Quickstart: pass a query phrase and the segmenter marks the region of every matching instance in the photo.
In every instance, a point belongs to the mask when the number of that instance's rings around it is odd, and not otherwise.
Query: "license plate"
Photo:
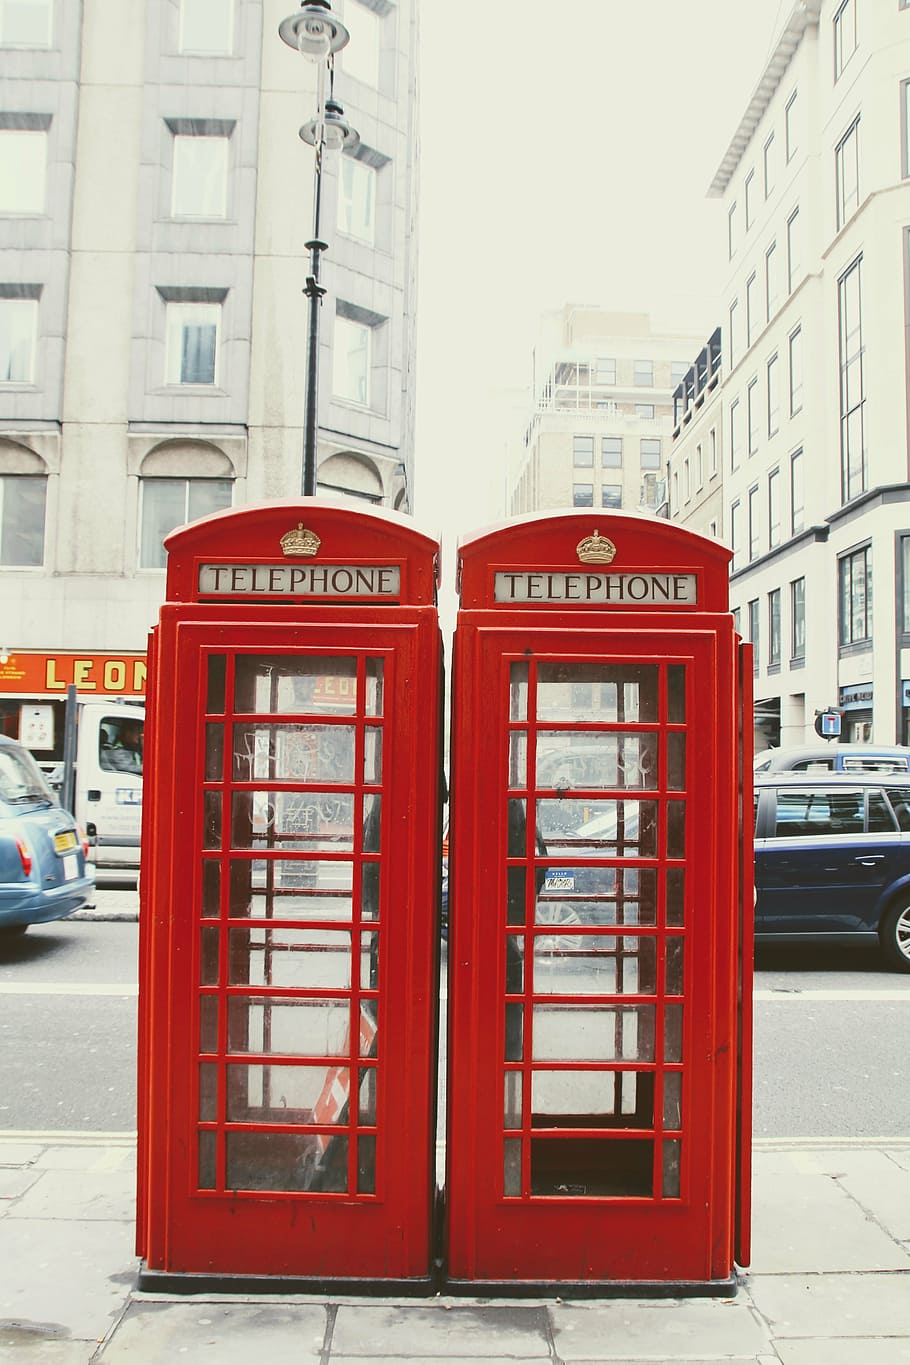
[[[56,853],[61,854],[77,847],[77,837],[75,831],[66,831],[54,835],[54,847]]]
[[[78,859],[77,854],[68,854],[62,859],[64,880],[70,880],[75,879],[79,876]]]

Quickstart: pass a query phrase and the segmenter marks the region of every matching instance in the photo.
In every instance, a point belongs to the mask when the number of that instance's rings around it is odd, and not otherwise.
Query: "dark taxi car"
[[[892,968],[910,973],[910,777],[881,773],[780,773],[755,776],[755,828],[756,936],[765,941],[812,940],[879,943]]]

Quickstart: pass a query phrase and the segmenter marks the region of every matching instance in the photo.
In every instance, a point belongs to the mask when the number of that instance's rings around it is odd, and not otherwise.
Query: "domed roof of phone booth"
[[[648,514],[588,508],[529,514],[491,525],[461,538],[457,553],[458,588],[462,610],[492,606],[493,570],[540,572],[622,574],[653,573],[696,573],[698,580],[698,611],[729,611],[729,567],[733,552],[720,542],[668,520]],[[579,557],[583,542],[593,536],[609,540],[616,551],[611,561],[587,563]]]
[[[398,512],[372,506],[367,510],[341,500],[302,498],[267,501],[213,512],[171,532],[163,541],[167,556],[167,600],[171,602],[197,601],[197,568],[200,562],[253,561],[278,564],[297,563],[357,564],[394,561],[402,566],[400,599],[414,605],[434,604],[441,579],[441,548],[439,540],[418,529],[410,518]],[[320,542],[317,555],[304,559],[287,557],[280,542],[283,536],[298,529],[315,533]]]

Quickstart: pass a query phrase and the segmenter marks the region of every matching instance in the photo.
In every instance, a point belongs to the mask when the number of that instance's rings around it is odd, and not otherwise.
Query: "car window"
[[[834,760],[815,757],[811,757],[792,763],[791,771],[804,771],[819,772],[830,771],[834,765]]]
[[[910,832],[910,790],[898,788],[888,790],[887,794],[901,831]]]
[[[870,790],[867,794],[867,828],[869,833],[894,832],[894,819],[886,801],[883,792],[879,790]]]
[[[842,767],[845,772],[898,772],[907,771],[907,762],[905,758],[880,756],[866,757],[855,757],[845,756],[842,761]]]
[[[28,751],[4,747],[0,751],[0,798],[11,803],[24,803],[34,800],[54,800],[41,772]]]
[[[142,718],[126,714],[122,716],[105,716],[99,727],[99,765],[102,770],[114,772],[128,772],[141,775],[143,768],[143,754],[144,722]]]
[[[816,788],[812,789],[782,789],[777,792],[777,807],[774,833],[778,837],[788,837],[863,833],[864,827],[863,794],[861,790],[828,790]]]

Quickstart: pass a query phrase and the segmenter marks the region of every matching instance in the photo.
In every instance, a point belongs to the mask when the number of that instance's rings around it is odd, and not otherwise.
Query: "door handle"
[[[884,855],[865,855],[856,858],[854,861],[859,863],[864,866],[870,867],[879,862],[884,861]]]

